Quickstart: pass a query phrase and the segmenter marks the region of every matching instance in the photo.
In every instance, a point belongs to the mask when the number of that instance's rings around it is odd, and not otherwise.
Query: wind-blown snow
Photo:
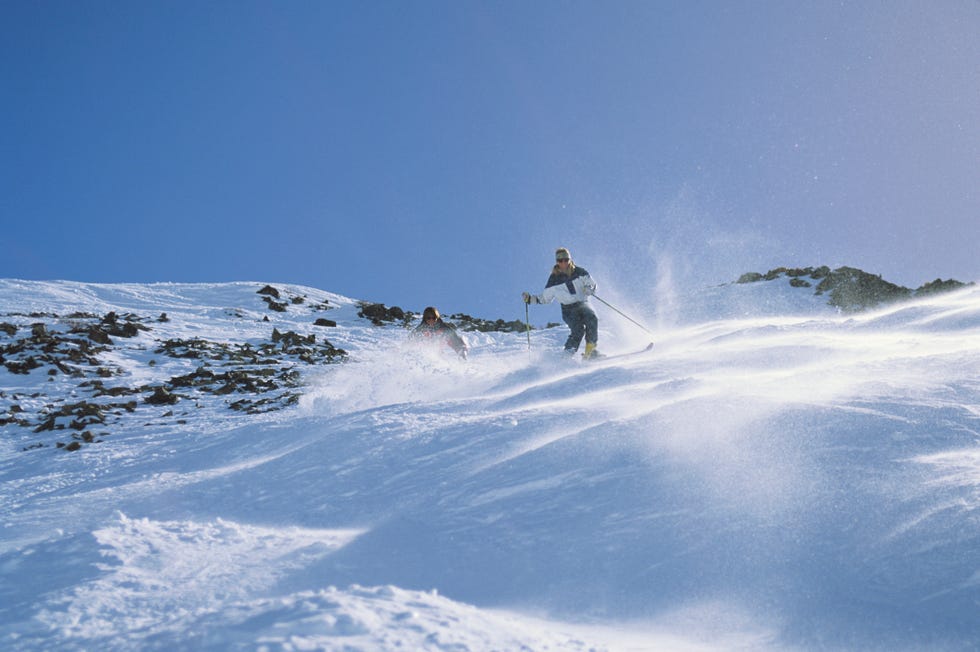
[[[278,286],[329,304],[338,328],[316,331],[350,352],[350,363],[309,368],[299,405],[262,415],[236,414],[221,395],[137,414],[101,442],[71,453],[49,447],[23,451],[40,437],[22,426],[4,426],[0,444],[0,644],[6,649],[380,649],[459,650],[976,649],[980,644],[980,294],[976,287],[863,315],[841,316],[789,289],[765,283],[713,289],[689,300],[683,318],[657,329],[654,352],[586,364],[558,355],[564,329],[533,331],[530,352],[525,334],[466,333],[473,351],[467,363],[446,352],[414,349],[399,326],[376,327],[356,316],[356,301],[310,288]],[[255,294],[263,283],[113,285],[0,281],[0,320],[27,326],[31,313],[119,312],[171,318],[130,341],[119,340],[114,362],[127,372],[119,383],[141,384],[188,371],[190,362],[153,355],[154,341],[178,336],[242,342],[269,337],[272,327],[312,333],[308,311],[269,312]],[[0,367],[0,412],[12,397],[76,391],[66,378],[8,374]],[[639,348],[638,333],[600,305],[601,347],[607,354]],[[162,417],[171,408],[182,422]]]

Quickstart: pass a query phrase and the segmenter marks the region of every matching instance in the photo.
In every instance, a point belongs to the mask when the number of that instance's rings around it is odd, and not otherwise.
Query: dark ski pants
[[[584,336],[587,343],[597,344],[598,334],[598,320],[596,315],[589,305],[581,302],[572,304],[561,304],[563,321],[570,327],[570,334],[565,344],[565,351],[577,351]]]

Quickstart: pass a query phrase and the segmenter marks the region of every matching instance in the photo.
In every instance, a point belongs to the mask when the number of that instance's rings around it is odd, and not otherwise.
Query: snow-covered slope
[[[0,281],[0,321],[16,328],[0,332],[4,347],[23,339],[38,322],[50,333],[89,332],[109,311],[145,328],[80,362],[62,362],[76,376],[45,363],[24,373],[0,373],[0,643],[6,649],[407,649],[434,650],[975,649],[980,643],[980,292],[975,288],[845,318],[784,288],[766,284],[717,288],[688,302],[674,297],[678,327],[662,311],[653,352],[587,364],[558,355],[564,329],[533,331],[531,351],[523,333],[465,333],[473,352],[466,363],[443,351],[413,348],[399,324],[378,327],[358,316],[357,301],[311,288],[277,285],[285,311],[270,310],[258,283],[105,285]],[[326,341],[347,353],[346,363],[309,364],[297,353],[235,366],[284,380],[297,371],[301,385],[267,390],[276,402],[248,402],[227,351],[264,350],[274,329]],[[645,336],[600,305],[603,350],[608,354],[637,349]],[[209,359],[176,357],[159,345],[174,340],[223,343]],[[206,376],[226,383],[175,388],[176,403],[148,404],[154,385]],[[83,401],[111,406],[76,417]],[[106,392],[115,386],[136,392],[118,398]],[[318,316],[334,320],[337,327],[313,326]],[[87,418],[83,431],[67,422]],[[78,441],[74,452],[55,445]]]

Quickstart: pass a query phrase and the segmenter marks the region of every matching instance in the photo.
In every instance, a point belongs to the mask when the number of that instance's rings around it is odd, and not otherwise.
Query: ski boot
[[[596,344],[592,343],[586,343],[585,350],[582,356],[584,360],[593,360],[602,357],[602,354],[596,349]]]

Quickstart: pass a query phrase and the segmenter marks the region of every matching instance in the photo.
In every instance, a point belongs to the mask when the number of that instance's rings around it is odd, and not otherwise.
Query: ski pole
[[[647,333],[653,335],[651,331],[644,326],[621,311],[607,302],[597,295],[593,294],[595,298],[631,322],[639,327]]]
[[[529,322],[529,304],[525,301],[526,321],[526,330],[528,343],[528,347],[529,353],[531,349],[531,345],[530,332],[531,328]]]

